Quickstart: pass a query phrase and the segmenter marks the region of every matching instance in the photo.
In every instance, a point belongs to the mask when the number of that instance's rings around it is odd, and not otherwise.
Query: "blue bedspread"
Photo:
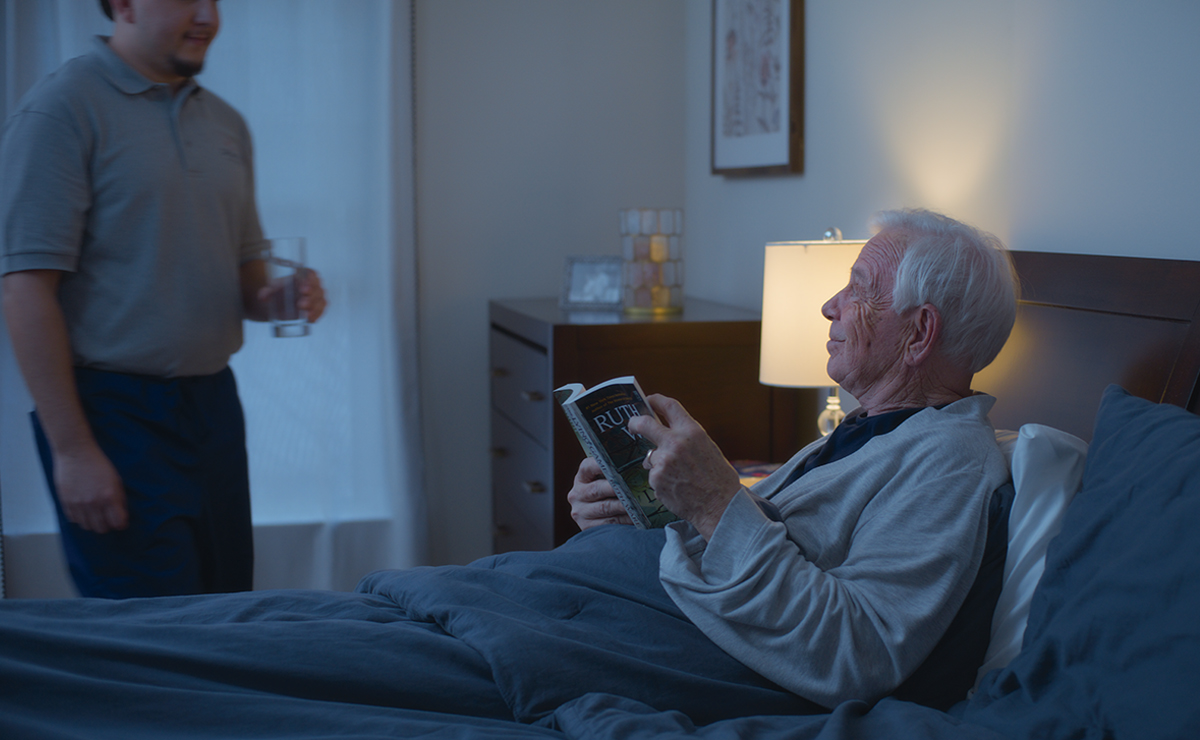
[[[495,681],[517,721],[536,722],[567,701],[592,691],[649,700],[656,708],[681,710],[701,723],[748,714],[793,714],[825,711],[763,679],[720,650],[686,619],[661,587],[658,578],[658,554],[664,542],[663,532],[610,525],[582,533],[557,550],[546,553],[516,553],[486,558],[466,567],[421,568],[376,573],[364,579],[359,589],[388,598],[412,619],[433,622],[480,653],[492,670]]]
[[[750,737],[759,740],[905,740],[909,738],[928,740],[1003,740],[1008,736],[960,720],[940,711],[913,703],[888,698],[871,707],[862,702],[853,701],[842,703],[829,714],[802,716],[756,716],[736,718],[698,726],[679,712],[658,712],[645,705],[625,698],[605,695],[589,695],[565,705],[554,714],[554,725],[572,740],[675,740],[685,738],[696,740],[743,740]]]
[[[663,533],[616,526],[589,530],[555,552],[495,556],[468,566],[385,571],[365,578],[358,593],[284,591],[124,601],[80,600],[9,602],[0,606],[0,737],[318,737],[343,733],[373,736],[362,728],[428,722],[412,710],[505,720],[505,732],[540,734],[542,729],[521,726],[547,718],[558,706],[591,692],[645,698],[658,710],[679,710],[701,723],[750,714],[788,715],[818,709],[764,680],[718,649],[683,617],[657,582],[657,557]],[[469,721],[457,729],[479,729]]]

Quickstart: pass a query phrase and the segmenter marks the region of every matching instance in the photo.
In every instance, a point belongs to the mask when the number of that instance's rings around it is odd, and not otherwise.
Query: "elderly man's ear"
[[[939,312],[932,304],[924,304],[912,310],[910,322],[911,332],[904,349],[904,363],[911,367],[917,367],[927,362],[933,355],[937,346],[943,326],[942,320]]]

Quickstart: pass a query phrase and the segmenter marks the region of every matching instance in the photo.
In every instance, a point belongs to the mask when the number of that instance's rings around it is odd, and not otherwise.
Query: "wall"
[[[487,360],[487,299],[559,294],[565,255],[618,254],[617,209],[633,206],[682,206],[684,198],[684,40],[686,3],[681,0],[611,0],[580,2],[553,0],[428,0],[416,3],[417,217],[420,284],[422,394],[428,475],[431,557],[434,562],[463,562],[491,552]]]
[[[1200,242],[1190,236],[1191,210],[1200,199],[1200,138],[1195,135],[1200,112],[1200,5],[1180,0],[1140,3],[1057,0],[808,0],[806,18],[806,158],[804,175],[739,179],[715,177],[709,171],[711,7],[705,2],[687,3],[687,159],[685,169],[689,223],[689,292],[751,308],[761,299],[763,244],[770,240],[819,238],[828,226],[839,226],[848,237],[867,237],[866,218],[877,209],[924,205],[996,232],[1015,249],[1200,259]]]
[[[1200,110],[1200,5],[1187,0],[1134,3],[1109,0],[806,0],[806,172],[796,177],[715,178],[709,171],[711,3],[706,0],[556,2],[552,0],[428,0],[418,3],[418,192],[423,390],[435,562],[460,562],[486,552],[488,504],[485,336],[487,297],[555,294],[562,255],[614,253],[613,210],[630,204],[677,204],[686,193],[688,294],[756,309],[761,298],[763,245],[770,240],[818,238],[828,226],[839,226],[849,238],[867,236],[866,220],[875,209],[916,205],[936,208],[995,232],[1017,249],[1200,259],[1200,243],[1189,237],[1190,206],[1200,201],[1200,138],[1194,133]]]

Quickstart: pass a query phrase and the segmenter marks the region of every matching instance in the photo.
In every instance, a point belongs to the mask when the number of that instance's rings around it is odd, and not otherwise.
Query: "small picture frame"
[[[804,0],[713,0],[712,79],[712,173],[724,176],[795,174],[803,173],[804,145],[803,125],[804,75]]]
[[[563,290],[560,303],[562,308],[576,310],[619,310],[622,306],[622,259],[618,257],[567,257],[565,263]]]

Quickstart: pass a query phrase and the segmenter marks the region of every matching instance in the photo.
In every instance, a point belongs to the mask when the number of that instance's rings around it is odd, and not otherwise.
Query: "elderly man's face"
[[[826,366],[830,377],[853,395],[860,396],[879,383],[886,383],[893,374],[898,377],[902,364],[903,340],[908,330],[908,322],[891,310],[895,272],[903,253],[890,232],[879,233],[865,245],[852,268],[849,284],[823,305],[822,314],[831,321],[827,350],[831,356]]]

